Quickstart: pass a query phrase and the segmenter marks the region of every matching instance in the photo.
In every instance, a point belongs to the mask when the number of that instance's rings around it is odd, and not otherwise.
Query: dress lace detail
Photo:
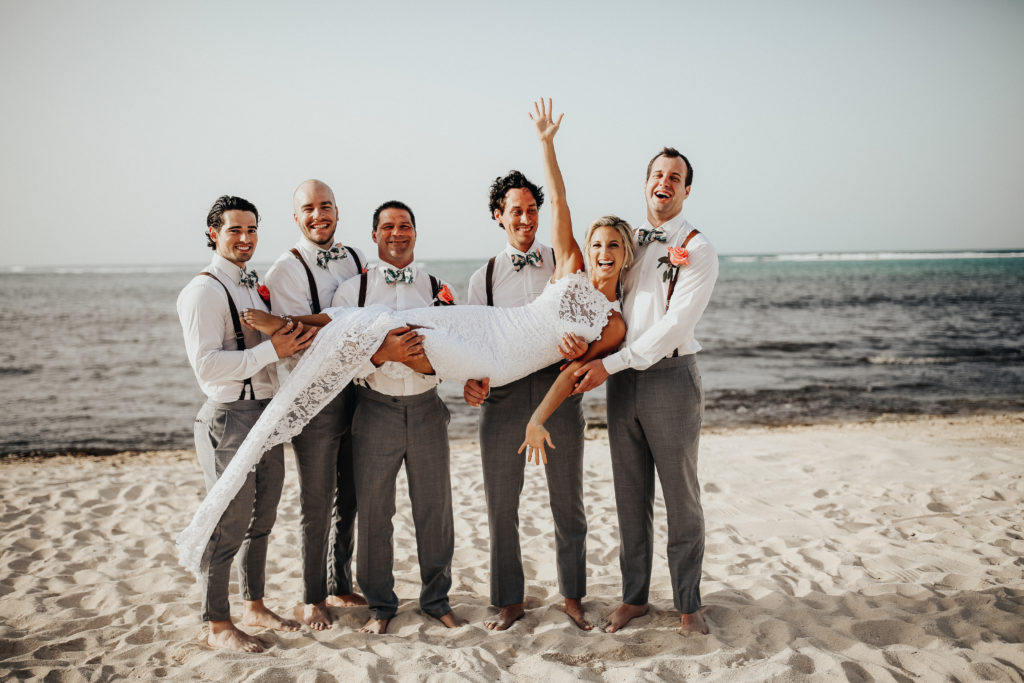
[[[504,385],[560,360],[557,348],[563,334],[571,331],[589,342],[598,338],[616,304],[594,289],[585,273],[575,273],[548,285],[539,297],[527,306],[512,308],[477,306],[431,307],[394,312],[382,307],[326,309],[333,321],[322,330],[254,426],[177,541],[180,563],[199,577],[204,549],[229,502],[234,498],[247,475],[267,450],[292,438],[363,369],[390,329],[408,324],[422,325],[425,352],[439,378],[460,381],[490,377],[492,386]],[[404,365],[387,363],[381,368],[392,377],[413,372]]]

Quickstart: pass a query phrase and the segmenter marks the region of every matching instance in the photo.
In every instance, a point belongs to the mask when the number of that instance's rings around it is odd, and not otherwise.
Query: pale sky
[[[487,211],[487,189],[493,178],[515,167],[542,184],[539,148],[527,115],[534,98],[550,95],[566,118],[556,141],[578,234],[597,216],[616,212],[635,224],[642,218],[645,163],[665,144],[690,156],[696,179],[683,211],[723,254],[841,251],[1022,248],[1024,239],[1024,3],[1017,1],[870,0],[857,2],[482,2],[40,2],[0,0],[0,265],[204,264],[209,257],[202,235],[209,205],[222,193],[253,200],[263,214],[256,262],[270,262],[299,237],[291,216],[291,192],[304,178],[317,177],[334,187],[342,211],[338,238],[375,255],[369,237],[371,211],[382,201],[401,198],[417,212],[419,259],[485,258],[501,249],[503,236]],[[546,241],[549,213],[543,208],[541,234]]]

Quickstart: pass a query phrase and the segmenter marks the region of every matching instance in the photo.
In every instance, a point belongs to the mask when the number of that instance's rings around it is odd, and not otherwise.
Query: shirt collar
[[[385,269],[400,270],[402,269],[383,261],[380,261],[375,264],[375,268],[382,273]],[[418,275],[420,271],[420,268],[417,262],[413,261],[405,267],[411,269],[414,275]]]
[[[525,252],[518,250],[509,243],[506,243],[505,248],[502,253],[509,256],[516,255],[522,255],[524,256],[531,251],[537,251],[543,255],[542,245],[539,241],[535,240],[528,250]]]
[[[319,251],[325,251],[326,249],[310,241],[304,236],[296,243],[296,248],[315,259],[316,255]],[[343,248],[343,244],[339,241],[335,242],[330,246],[336,246],[339,250]]]
[[[668,241],[671,242],[676,236],[686,222],[682,211],[678,215],[659,226],[664,232]],[[639,228],[649,230],[654,229],[646,219]]]
[[[230,261],[215,253],[211,262],[210,269],[218,271],[224,275],[235,285],[239,285],[242,273],[244,269],[240,268]]]

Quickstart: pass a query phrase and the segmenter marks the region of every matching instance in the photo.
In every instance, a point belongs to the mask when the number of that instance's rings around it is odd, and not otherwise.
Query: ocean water
[[[710,427],[862,420],[901,414],[949,414],[1024,410],[1024,252],[952,254],[819,254],[788,256],[724,257],[716,290],[697,332],[704,349],[698,357],[706,396],[705,424]],[[191,421],[203,399],[186,359],[174,305],[178,291],[206,261],[189,266],[158,268],[4,268],[0,279],[0,453],[94,452],[192,447]],[[461,401],[461,388],[446,382],[441,390],[453,414],[452,433],[473,434],[476,412]],[[477,261],[428,262],[432,271],[449,280],[463,297]],[[605,419],[602,388],[585,398],[588,421],[599,424]]]

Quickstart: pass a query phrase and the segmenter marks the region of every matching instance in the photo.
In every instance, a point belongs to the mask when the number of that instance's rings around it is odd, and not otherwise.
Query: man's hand
[[[548,98],[546,105],[542,97],[539,102],[534,101],[534,110],[536,117],[532,114],[529,114],[530,118],[534,123],[537,130],[538,138],[542,141],[549,141],[553,139],[559,128],[564,113],[560,115],[557,121],[553,121],[553,116],[551,98]]]
[[[563,335],[562,340],[558,347],[558,351],[567,361],[571,361],[583,355],[588,350],[588,345],[582,337],[570,332]]]
[[[377,367],[388,361],[400,363],[422,357],[424,353],[422,345],[423,337],[408,326],[391,330],[371,358],[372,363]]]
[[[481,380],[468,380],[464,385],[464,399],[467,404],[471,406],[477,407],[481,405],[487,397],[489,393],[489,378],[485,378]]]
[[[596,359],[585,364],[574,372],[574,376],[577,380],[573,393],[576,394],[581,394],[594,388],[600,385],[608,378],[609,374],[603,364],[602,360]]]
[[[316,334],[318,328],[304,327],[300,322],[294,322],[290,324],[286,324],[276,331],[270,338],[279,358],[285,358],[293,355],[309,346]]]

